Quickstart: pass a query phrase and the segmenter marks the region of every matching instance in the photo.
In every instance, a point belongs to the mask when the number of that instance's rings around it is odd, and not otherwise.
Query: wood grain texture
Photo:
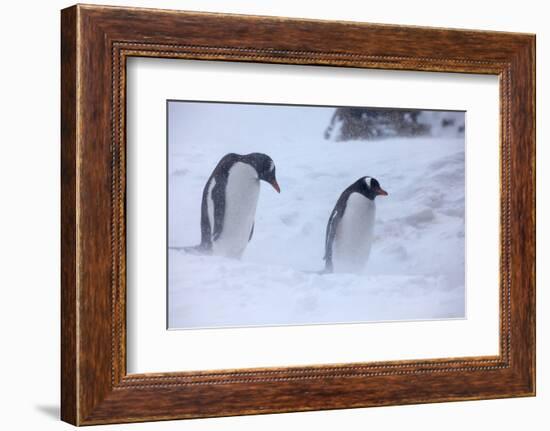
[[[78,5],[62,11],[62,419],[76,425],[214,416],[314,410],[535,395],[535,182],[534,101],[535,39],[533,35],[230,15]],[[125,247],[126,59],[131,56],[272,63],[493,74],[500,76],[501,134],[501,211],[500,354],[495,357],[475,357],[297,367],[127,375],[125,342],[126,272]]]
[[[77,377],[78,371],[76,347],[77,343],[76,254],[76,213],[77,209],[76,202],[76,102],[77,98],[76,67],[77,60],[76,39],[77,30],[76,23],[76,9],[72,8],[62,14],[61,29],[61,253],[62,257],[61,276],[61,312],[62,316],[61,329],[61,417],[66,421],[73,423],[77,422]]]

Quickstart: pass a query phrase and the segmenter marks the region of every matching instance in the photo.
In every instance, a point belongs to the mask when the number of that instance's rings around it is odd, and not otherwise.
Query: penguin
[[[328,221],[326,232],[325,251],[325,273],[344,272],[359,273],[363,271],[369,256],[372,244],[376,210],[375,201],[376,196],[388,196],[387,192],[382,189],[378,181],[374,178],[366,176],[359,179],[344,190],[337,201]]]
[[[203,189],[201,210],[201,244],[195,247],[187,247],[186,250],[238,259],[240,259],[253,235],[256,209],[259,196],[261,180],[268,182],[280,194],[280,188],[276,178],[276,170],[274,162],[268,155],[261,153],[253,153],[245,155],[231,153],[226,155],[220,160],[210,176]]]

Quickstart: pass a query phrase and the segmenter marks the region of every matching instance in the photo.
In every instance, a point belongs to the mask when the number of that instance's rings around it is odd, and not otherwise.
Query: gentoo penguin
[[[233,258],[240,259],[253,235],[255,215],[260,189],[260,179],[272,185],[275,190],[280,193],[280,188],[276,179],[274,162],[268,155],[260,153],[253,153],[245,155],[231,153],[224,156],[218,163],[205,185],[202,196],[201,219],[201,245],[191,248],[200,252]]]
[[[325,272],[349,272],[358,273],[363,271],[369,256],[372,243],[376,209],[375,204],[375,198],[380,195],[387,196],[387,192],[381,188],[379,182],[374,178],[366,176],[359,179],[342,192],[329,218],[326,231],[325,254]]]

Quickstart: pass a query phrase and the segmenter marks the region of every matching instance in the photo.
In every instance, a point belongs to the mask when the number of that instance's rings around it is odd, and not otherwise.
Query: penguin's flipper
[[[325,250],[324,261],[325,259],[325,272],[332,272],[332,250],[337,227],[341,217],[338,210],[335,208],[332,212],[327,225],[326,235]]]
[[[252,238],[253,237],[255,224],[253,223],[250,233],[248,242],[249,240],[249,243]]]
[[[222,233],[223,227],[223,222],[225,211],[225,199],[226,181],[222,182],[217,182],[212,191],[214,209],[213,213],[214,219],[214,223],[212,234],[212,241],[216,241]]]

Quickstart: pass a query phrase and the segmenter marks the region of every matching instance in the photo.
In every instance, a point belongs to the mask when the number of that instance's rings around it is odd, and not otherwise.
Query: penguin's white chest
[[[332,259],[334,272],[349,272],[358,273],[363,271],[366,265],[371,249],[373,238],[376,209],[375,202],[358,193],[352,193],[348,199],[344,214],[339,222],[335,233]]]
[[[225,208],[222,231],[220,235],[213,244],[213,254],[234,258],[240,258],[244,252],[248,243],[252,227],[254,223],[257,204],[259,196],[260,184],[256,170],[249,165],[238,161],[229,171],[226,188],[225,199]],[[213,215],[209,213],[211,226],[213,226]]]

